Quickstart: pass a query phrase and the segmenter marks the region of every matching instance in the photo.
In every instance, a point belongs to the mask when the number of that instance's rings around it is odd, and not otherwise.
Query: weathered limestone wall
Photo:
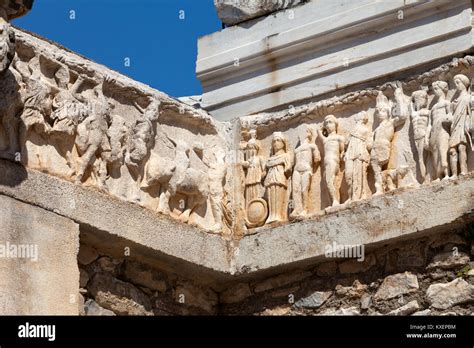
[[[298,268],[268,277],[261,276],[252,280],[238,280],[220,284],[221,288],[201,284],[198,274],[190,279],[138,262],[127,256],[113,257],[86,244],[81,244],[78,260],[81,274],[81,292],[84,297],[85,305],[81,315],[471,315],[474,310],[474,276],[473,225],[468,223],[455,230],[399,243],[392,243],[366,251],[361,262],[356,258],[349,259],[330,257],[318,265]]]
[[[129,256],[124,254],[120,257],[113,257],[102,249],[86,244],[81,244],[78,259],[80,274],[80,285],[84,307],[80,314],[87,315],[216,315],[218,308],[218,299],[217,292],[210,287],[202,284],[200,273],[194,272],[193,277],[183,278],[182,272],[171,272],[135,260],[136,252],[132,250]]]
[[[77,256],[79,248],[79,226],[71,220],[36,206],[24,203],[0,194],[0,314],[5,315],[77,315],[81,306],[79,298],[79,270],[77,264]]]
[[[364,261],[360,263],[357,258],[347,259],[330,258],[315,267],[308,267],[267,278],[260,278],[253,281],[238,282],[219,294],[219,314],[282,315],[471,315],[474,311],[474,264],[473,223],[455,230],[431,236],[398,243],[388,243],[381,247],[366,251]]]

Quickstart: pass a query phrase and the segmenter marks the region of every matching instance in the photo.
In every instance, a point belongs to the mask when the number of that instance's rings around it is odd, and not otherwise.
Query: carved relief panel
[[[229,235],[232,222],[228,220],[232,215],[225,189],[228,179],[226,158],[229,152],[224,128],[216,125],[210,117],[153,90],[125,81],[118,75],[114,78],[108,70],[92,64],[78,64],[74,56],[46,43],[49,47],[35,47],[25,33],[17,46],[17,54],[1,83],[3,123],[1,129],[1,157],[21,163],[29,168],[39,170],[74,182],[78,185],[90,186],[117,197],[212,232]]]
[[[284,111],[241,118],[240,127],[246,132],[252,135],[249,140],[241,139],[241,149],[246,155],[250,152],[257,166],[251,167],[249,159],[243,162],[245,181],[245,211],[248,229],[263,226],[270,226],[304,218],[309,218],[339,210],[355,202],[371,198],[399,188],[408,189],[440,180],[456,179],[458,175],[465,175],[474,169],[474,158],[472,145],[474,96],[471,91],[473,57],[467,57],[403,82],[386,83],[378,88],[349,93],[343,96],[301,106]],[[258,187],[261,193],[257,196],[253,187]],[[255,176],[252,168],[259,169]]]

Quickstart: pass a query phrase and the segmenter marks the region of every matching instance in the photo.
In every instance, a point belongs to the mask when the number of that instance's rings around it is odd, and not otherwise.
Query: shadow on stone
[[[25,180],[27,179],[27,172],[24,166],[16,163],[11,162],[6,160],[0,159],[0,171],[2,174],[0,177],[0,185],[11,187],[15,187],[21,184]]]

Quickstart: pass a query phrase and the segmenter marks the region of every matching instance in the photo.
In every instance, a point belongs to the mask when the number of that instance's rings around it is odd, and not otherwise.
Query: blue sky
[[[195,76],[195,63],[197,52],[197,41],[198,37],[220,30],[221,24],[217,16],[212,0],[35,0],[33,10],[25,16],[13,21],[13,25],[25,29],[57,42],[82,55],[175,97],[201,94],[201,86]],[[130,57],[130,67],[125,66],[126,57]],[[71,19],[71,11],[74,11],[75,19]],[[179,18],[184,14],[184,19]]]

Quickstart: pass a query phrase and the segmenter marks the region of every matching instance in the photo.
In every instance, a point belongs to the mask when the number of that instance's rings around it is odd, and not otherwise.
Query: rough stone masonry
[[[200,39],[196,72],[205,90],[201,99],[171,97],[69,51],[48,40],[12,27],[8,21],[32,10],[32,1],[0,0],[0,201],[0,245],[10,250],[0,254],[0,302],[0,314],[135,315],[471,315],[474,307],[473,245],[474,199],[473,109],[472,2],[468,1],[294,1],[216,1],[217,13],[229,27]],[[35,257],[5,257],[26,246],[36,249]]]

